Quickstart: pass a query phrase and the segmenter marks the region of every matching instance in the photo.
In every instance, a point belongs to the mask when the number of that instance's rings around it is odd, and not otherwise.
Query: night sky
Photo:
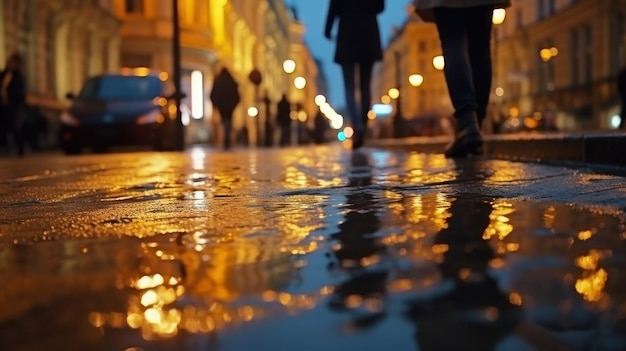
[[[341,80],[341,72],[338,66],[333,62],[334,48],[334,43],[327,40],[323,37],[324,24],[328,7],[329,0],[285,0],[287,5],[294,5],[297,7],[299,16],[306,27],[305,39],[315,57],[321,59],[324,65],[324,69],[329,81],[329,99],[331,104],[336,108],[341,108],[345,105],[344,100],[343,84]],[[386,45],[391,34],[393,26],[399,27],[404,21],[406,17],[405,9],[410,0],[386,0],[386,9],[384,13],[379,16],[379,21],[383,46]],[[337,26],[335,23],[334,33],[335,35]]]

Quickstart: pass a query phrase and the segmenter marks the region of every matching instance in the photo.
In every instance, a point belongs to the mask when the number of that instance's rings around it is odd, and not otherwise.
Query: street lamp
[[[443,56],[442,55],[438,55],[433,58],[433,65],[436,70],[441,71],[445,68],[445,60]]]
[[[294,60],[288,59],[283,62],[283,71],[284,69],[285,73],[290,74],[294,73],[296,68],[296,64]]]
[[[409,81],[410,85],[414,87],[418,87],[422,85],[424,81],[424,77],[420,74],[413,74],[409,76]]]
[[[499,8],[494,10],[492,15],[493,31],[493,40],[494,46],[493,50],[494,74],[494,78],[493,80],[496,84],[496,94],[497,98],[496,103],[498,116],[499,116],[501,107],[502,99],[504,93],[504,89],[500,85],[500,72],[499,51],[498,47],[499,39],[498,30],[497,26],[502,24],[505,20],[506,16],[506,9]],[[494,130],[497,130],[496,126],[496,122],[492,120],[492,126]]]
[[[498,25],[502,24],[504,21],[506,17],[506,10],[502,8],[499,8],[494,10],[492,16],[492,20],[493,24]]]
[[[307,115],[301,102],[298,102],[298,107],[296,112],[297,116],[298,141],[299,145],[303,143],[305,136],[306,125],[304,125],[307,120]],[[307,79],[301,76],[299,76],[294,79],[294,87],[299,91],[304,90],[307,84]],[[300,92],[297,96],[301,96]]]
[[[172,40],[173,70],[172,74],[174,87],[174,98],[176,110],[176,118],[174,122],[174,149],[184,151],[185,143],[184,127],[182,121],[182,114],[181,110],[182,98],[183,97],[181,83],[182,78],[181,65],[181,43],[179,11],[179,0],[172,0]]]
[[[294,79],[294,85],[298,90],[302,90],[306,87],[307,81],[305,77],[299,76]]]
[[[289,83],[287,86],[287,93],[288,99],[290,103],[290,116],[293,112],[293,101],[291,82],[291,75],[296,71],[297,65],[295,61],[291,59],[286,59],[283,63],[283,69],[285,73],[289,75],[289,80],[288,78]],[[293,124],[291,123],[289,127],[290,131],[290,137],[293,141]]]
[[[395,100],[396,99],[399,97],[400,93],[399,89],[395,88],[390,88],[392,89],[389,89],[387,94],[390,98]]]

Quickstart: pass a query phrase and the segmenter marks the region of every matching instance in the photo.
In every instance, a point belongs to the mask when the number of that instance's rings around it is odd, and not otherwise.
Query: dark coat
[[[334,62],[341,64],[347,63],[372,62],[382,60],[382,51],[379,26],[377,19],[377,15],[384,11],[385,5],[384,0],[331,0],[328,11],[325,28],[325,35],[329,38],[334,23],[336,19],[339,21]]]
[[[226,68],[223,68],[216,77],[214,83],[210,96],[211,101],[215,107],[220,113],[221,117],[225,119],[231,118],[234,111],[240,101],[240,95],[237,82],[231,74]]]
[[[26,94],[26,90],[25,77],[20,71],[16,70],[16,71],[11,72],[12,76],[7,88],[6,94],[9,101],[0,101],[2,105],[11,107],[12,108],[16,108],[25,104]],[[10,72],[4,69],[0,74],[0,84],[3,82],[6,75]]]
[[[622,98],[626,98],[626,67],[623,67],[618,76],[618,91],[620,95]]]
[[[291,111],[291,105],[290,103],[284,95],[283,98],[278,102],[277,107],[277,121],[280,126],[285,126],[290,124],[291,123],[291,119],[290,115]]]
[[[4,132],[8,130],[21,129],[26,117],[25,113],[26,101],[26,85],[25,78],[22,72],[18,70],[9,73],[12,75],[8,84],[5,88],[0,85],[0,89],[7,89],[1,93],[0,98],[0,130]],[[2,84],[6,76],[9,72],[6,70],[0,72],[0,84]]]

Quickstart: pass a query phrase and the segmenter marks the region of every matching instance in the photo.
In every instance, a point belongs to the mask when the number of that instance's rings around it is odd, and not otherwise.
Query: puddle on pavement
[[[180,350],[235,350],[243,335],[253,337],[264,330],[267,345],[280,349],[281,330],[292,321],[321,323],[336,331],[312,337],[307,329],[292,331],[312,342],[302,348],[311,350],[322,345],[341,345],[340,340],[368,340],[369,345],[387,346],[386,340],[374,339],[376,327],[393,333],[394,342],[409,347],[416,343],[423,349],[450,349],[473,343],[483,350],[513,342],[547,346],[546,337],[554,343],[626,345],[626,293],[623,285],[626,265],[625,221],[622,214],[568,206],[502,199],[484,199],[470,194],[453,198],[440,193],[391,192],[365,183],[326,193],[322,205],[303,212],[301,205],[281,198],[268,199],[281,221],[274,223],[279,232],[259,233],[197,231],[165,234],[142,240],[130,237],[42,242],[35,245],[0,245],[0,266],[5,284],[1,290],[0,339],[7,350],[71,349],[110,350],[163,350],[174,344]]]
[[[285,168],[286,189],[253,197],[244,193],[250,182],[198,172],[185,183],[174,185],[168,177],[104,192],[101,200],[119,204],[119,210],[97,211],[93,224],[58,226],[35,242],[0,243],[0,349],[14,351],[52,349],[75,350],[305,350],[387,349],[446,350],[469,349],[482,350],[626,350],[626,217],[622,211],[598,207],[576,207],[560,203],[534,201],[518,195],[505,196],[485,189],[501,183],[519,187],[520,170],[497,168],[488,177],[472,169],[450,168],[443,157],[412,156],[404,163],[386,159],[388,152],[373,155],[374,169],[355,160],[346,181],[331,168],[314,180],[315,164]],[[140,219],[123,213],[149,213]]]

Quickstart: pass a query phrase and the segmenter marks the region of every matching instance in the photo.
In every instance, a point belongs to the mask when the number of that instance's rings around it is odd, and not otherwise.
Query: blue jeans
[[[492,81],[492,64],[490,44],[491,38],[493,6],[479,6],[467,8],[452,8],[440,7],[433,9],[445,60],[444,72],[450,97],[455,110],[454,116],[457,118],[475,113],[480,125],[486,116]]]

